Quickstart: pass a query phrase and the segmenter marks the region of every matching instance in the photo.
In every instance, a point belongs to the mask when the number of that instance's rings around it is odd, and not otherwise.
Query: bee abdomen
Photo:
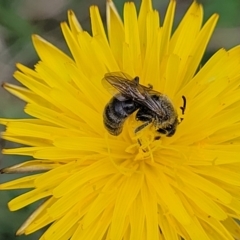
[[[122,131],[124,121],[126,117],[120,119],[118,113],[117,113],[113,111],[113,107],[110,102],[108,105],[106,105],[104,112],[104,124],[109,133],[113,135],[119,135]]]
[[[114,96],[106,106],[103,114],[104,124],[109,133],[116,136],[120,134],[122,132],[123,126],[124,123],[127,117],[135,111],[138,107],[134,101],[130,100],[120,101],[116,98]]]

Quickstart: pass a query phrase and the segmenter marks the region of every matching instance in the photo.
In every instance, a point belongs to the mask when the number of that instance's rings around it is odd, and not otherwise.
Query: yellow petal
[[[56,168],[60,166],[60,164],[49,161],[39,160],[32,160],[30,161],[29,161],[15,165],[13,165],[13,166],[1,169],[1,173],[26,173],[38,171],[45,171],[50,170],[54,168]]]
[[[124,17],[125,37],[125,42],[129,48],[129,53],[127,56],[132,63],[134,72],[130,74],[132,74],[137,73],[139,68],[142,64],[142,61],[140,51],[140,43],[138,27],[137,19],[137,15],[136,11],[135,6],[133,3],[129,2],[124,4]]]
[[[49,224],[51,221],[48,220],[46,216],[46,210],[50,205],[54,203],[55,199],[53,198],[49,198],[49,199],[45,201],[31,214],[18,230],[16,234],[16,235],[29,234]],[[41,217],[45,218],[44,221],[41,222],[41,224],[39,224],[39,219],[43,218]]]
[[[162,28],[162,36],[161,43],[160,58],[162,61],[163,56],[168,54],[169,50],[169,42],[172,30],[172,27],[175,10],[176,4],[176,0],[170,0],[169,6],[168,6],[166,14]]]
[[[101,36],[101,39],[102,37],[107,44],[107,38],[104,29],[100,14],[97,6],[91,6],[90,9],[91,24],[93,36],[97,36],[97,35]]]
[[[32,188],[36,185],[34,185],[34,181],[40,174],[35,174],[33,175],[24,177],[4,183],[1,184],[0,187],[1,190],[14,189],[31,188]]]
[[[76,17],[73,11],[71,10],[69,10],[68,13],[68,19],[70,27],[72,32],[75,37],[76,38],[78,34],[78,33],[83,31],[81,26]]]
[[[142,58],[144,59],[146,49],[147,41],[147,31],[146,20],[149,13],[150,12],[152,11],[152,1],[150,0],[143,0],[142,2],[141,0],[140,13],[139,11],[138,22],[139,33],[141,48]]]
[[[123,43],[125,35],[124,31],[124,27],[121,19],[114,4],[111,0],[108,0],[107,3],[107,11],[106,9],[107,15],[107,25],[109,41],[109,44],[111,48],[111,50],[115,58],[115,62],[116,60],[118,62],[118,66],[122,69],[123,65],[122,64],[122,51]],[[114,36],[118,36],[117,38]]]
[[[133,175],[129,177],[127,175],[121,185],[119,186],[119,190],[116,196],[116,200],[112,218],[112,221],[110,233],[110,237],[115,239],[118,240],[122,239],[124,225],[126,216],[130,207],[133,203],[140,190],[142,183],[143,179],[143,175],[134,174]],[[130,197],[126,198],[126,193]]]
[[[23,194],[15,198],[8,203],[9,208],[11,211],[15,211],[28,205],[36,201],[52,195],[52,188],[51,190],[49,185],[47,188],[43,188],[35,189],[26,193]],[[52,182],[51,185],[53,184]]]

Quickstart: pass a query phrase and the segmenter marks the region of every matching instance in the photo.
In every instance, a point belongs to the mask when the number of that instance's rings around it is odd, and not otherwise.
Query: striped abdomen
[[[117,136],[118,135],[122,132],[123,126],[124,123],[127,117],[139,108],[138,104],[132,100],[128,99],[121,101],[116,98],[117,97],[113,97],[106,106],[103,113],[103,117],[104,125],[110,134]]]

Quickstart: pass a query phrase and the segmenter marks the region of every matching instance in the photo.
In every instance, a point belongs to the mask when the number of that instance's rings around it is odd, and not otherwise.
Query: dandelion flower
[[[240,239],[240,229],[237,221],[240,217],[240,47],[238,46],[228,51],[224,49],[217,51],[205,65],[199,69],[199,65],[218,18],[215,13],[203,24],[203,7],[194,1],[186,13],[176,30],[172,34],[172,28],[176,1],[170,0],[164,21],[160,20],[158,12],[153,10],[151,0],[143,0],[138,14],[134,4],[129,2],[124,5],[122,22],[112,1],[107,0],[107,35],[96,5],[90,8],[92,36],[83,30],[72,11],[68,11],[68,21],[61,24],[63,33],[72,55],[68,56],[39,36],[33,35],[33,43],[40,59],[33,70],[18,63],[14,76],[23,86],[5,84],[4,88],[26,102],[25,112],[33,118],[25,119],[1,119],[1,124],[6,125],[6,131],[1,135],[4,139],[22,144],[23,147],[2,150],[4,154],[32,156],[32,160],[0,170],[4,173],[33,172],[27,176],[0,185],[1,190],[29,188],[29,191],[9,201],[9,209],[13,212],[41,199],[40,205],[19,229],[17,234],[29,234],[49,225],[41,240],[63,239],[107,239],[118,240],[127,239],[159,240],[190,239],[195,240]],[[168,96],[177,112],[179,121],[176,133],[171,137],[158,134],[151,123],[135,135],[134,131],[141,123],[135,119],[135,113],[131,114],[124,123],[122,133],[117,136],[110,135],[103,124],[103,110],[112,96],[103,86],[101,81],[106,73],[123,72],[134,78],[138,76],[143,86],[153,85],[153,89]]]

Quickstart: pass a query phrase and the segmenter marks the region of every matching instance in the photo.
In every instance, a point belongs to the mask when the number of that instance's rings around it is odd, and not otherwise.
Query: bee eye
[[[172,130],[172,126],[170,125],[164,129],[168,132]]]

